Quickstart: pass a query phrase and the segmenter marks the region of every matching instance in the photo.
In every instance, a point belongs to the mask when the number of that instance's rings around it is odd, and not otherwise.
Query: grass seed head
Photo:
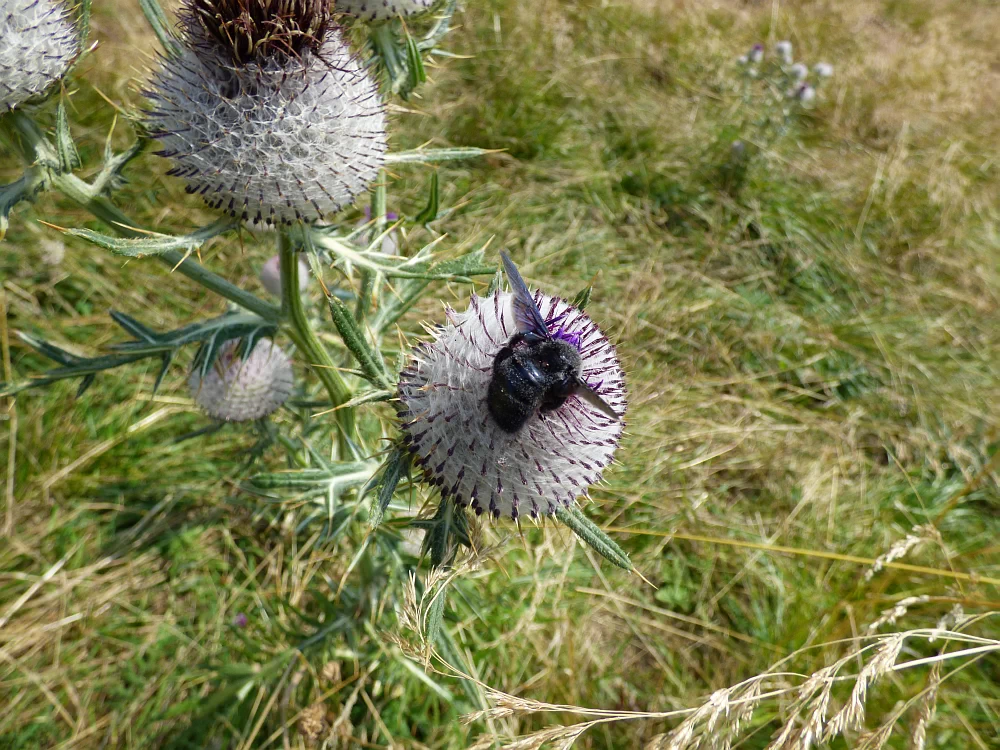
[[[80,51],[80,36],[67,6],[57,0],[7,0],[0,12],[0,112],[14,109],[26,101],[43,93],[64,75]]]

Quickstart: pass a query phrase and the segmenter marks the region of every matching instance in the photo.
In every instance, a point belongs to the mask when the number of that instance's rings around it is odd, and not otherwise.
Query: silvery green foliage
[[[169,173],[186,179],[188,192],[199,193],[209,205],[256,224],[319,220],[335,212],[367,190],[382,165],[387,147],[384,109],[375,86],[336,29],[326,25],[308,30],[311,42],[286,53],[279,44],[256,44],[261,40],[252,35],[228,47],[201,22],[204,6],[215,12],[212,0],[188,0],[184,22],[184,41],[178,57],[164,57],[147,93],[153,105],[147,117],[153,134],[163,146],[159,154],[171,158],[176,165]],[[251,53],[238,45],[248,43]]]
[[[286,354],[269,339],[260,339],[246,358],[240,357],[238,340],[230,341],[223,345],[216,360],[202,378],[200,368],[195,368],[189,377],[188,384],[193,397],[198,405],[206,414],[221,421],[242,422],[263,418],[277,410],[291,395],[294,384],[291,364]]]
[[[13,109],[29,99],[42,93],[65,73],[80,51],[80,38],[67,6],[53,0],[0,0],[0,111]]]
[[[509,292],[497,292],[484,299],[473,295],[469,309],[461,315],[448,308],[449,325],[437,329],[435,339],[416,348],[412,363],[401,373],[399,386],[405,441],[430,481],[440,487],[442,496],[479,513],[489,512],[494,518],[554,515],[561,506],[569,507],[601,478],[603,469],[611,463],[624,426],[574,395],[552,412],[534,414],[516,434],[503,431],[494,421],[485,405],[495,356],[517,331]],[[537,293],[534,297],[552,335],[577,345],[582,359],[581,377],[620,415],[626,411],[625,381],[614,347],[587,315],[560,299]]]
[[[419,14],[428,11],[434,4],[436,0],[335,0],[335,11],[358,17],[366,21],[383,20],[399,16],[405,17]]]

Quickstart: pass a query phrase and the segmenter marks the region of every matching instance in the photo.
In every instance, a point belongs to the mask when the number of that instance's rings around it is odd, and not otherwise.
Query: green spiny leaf
[[[485,149],[474,147],[455,147],[451,148],[425,149],[424,148],[386,154],[385,159],[386,164],[413,163],[427,163],[476,158],[492,153],[498,153],[497,149]]]
[[[585,543],[615,565],[629,571],[633,569],[631,562],[626,554],[608,535],[589,519],[585,515],[580,507],[575,504],[568,508],[560,507],[556,513],[556,518],[570,528]]]
[[[168,56],[173,57],[179,56],[181,52],[180,44],[171,32],[171,25],[158,0],[139,0],[139,4],[143,13]]]
[[[71,133],[65,103],[65,97],[61,97],[57,109],[55,132],[56,147],[58,155],[59,171],[64,174],[70,173],[82,164]]]
[[[373,466],[372,462],[345,462],[331,464],[328,468],[316,469],[312,468],[257,474],[249,478],[249,484],[259,490],[273,490],[278,489],[293,490],[326,489],[334,482],[350,479],[356,487],[370,477]]]
[[[162,254],[171,251],[194,251],[203,245],[206,241],[231,229],[238,224],[231,219],[222,218],[187,235],[180,236],[162,235],[154,235],[133,239],[109,236],[87,229],[67,229],[68,234],[82,238],[116,254],[129,257],[139,257]]]
[[[4,239],[8,226],[10,213],[17,204],[23,200],[31,200],[44,186],[44,179],[41,175],[41,171],[34,168],[28,168],[19,179],[12,183],[0,186],[0,242]]]
[[[343,341],[358,363],[365,378],[378,387],[386,389],[393,389],[393,383],[389,377],[380,353],[371,346],[358,324],[342,302],[332,295],[327,298],[333,321]]]
[[[396,445],[382,465],[375,484],[377,491],[370,506],[369,519],[370,526],[374,529],[380,525],[402,475],[408,473],[410,465],[409,453]]]
[[[584,310],[590,301],[592,292],[592,286],[588,286],[579,292],[574,298],[571,304],[579,310]]]
[[[434,171],[431,176],[431,182],[427,206],[416,216],[415,221],[422,225],[426,225],[437,219],[439,214],[439,181],[438,172]]]

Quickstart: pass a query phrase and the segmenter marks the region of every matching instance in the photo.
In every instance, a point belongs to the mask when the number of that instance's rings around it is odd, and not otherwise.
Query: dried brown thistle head
[[[191,32],[200,27],[224,49],[228,51],[235,65],[242,66],[252,62],[261,62],[272,57],[299,58],[307,51],[318,52],[332,26],[329,0],[186,0],[183,20]]]

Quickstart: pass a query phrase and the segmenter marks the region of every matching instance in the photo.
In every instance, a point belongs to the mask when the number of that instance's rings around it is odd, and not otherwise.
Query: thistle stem
[[[285,321],[285,330],[296,346],[306,359],[307,363],[325,387],[333,407],[338,407],[349,401],[353,393],[342,377],[329,353],[311,329],[301,299],[299,281],[299,266],[294,243],[285,231],[280,231],[278,243],[282,292],[282,310]],[[350,438],[354,429],[354,409],[338,409],[334,414],[340,430],[338,442],[342,460],[351,457]]]
[[[46,173],[45,180],[50,186],[106,224],[121,236],[135,238],[148,236],[137,228],[136,224],[89,184],[71,173],[59,171],[52,166],[58,163],[56,151],[39,127],[24,113],[16,110],[5,116],[16,136],[10,140],[28,163],[42,167]],[[196,261],[176,251],[168,251],[154,257],[204,287],[271,322],[280,320],[279,308],[238,287],[205,268]]]

